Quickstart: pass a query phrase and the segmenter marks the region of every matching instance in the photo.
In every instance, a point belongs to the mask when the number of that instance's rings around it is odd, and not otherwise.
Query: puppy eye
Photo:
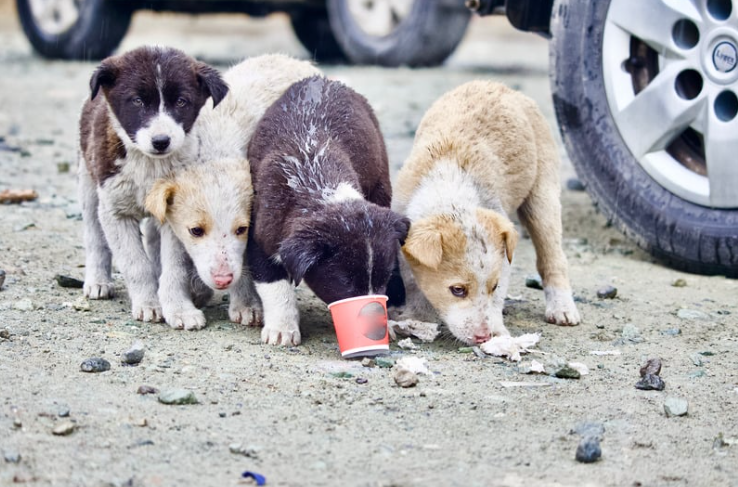
[[[194,227],[189,229],[189,233],[194,237],[198,238],[203,236],[205,232],[203,228],[199,227]]]
[[[237,228],[235,232],[236,235],[239,236],[243,234],[247,231],[247,227],[245,226],[241,226]]]
[[[176,102],[176,106],[177,108],[181,108],[187,105],[188,102],[187,101],[185,98],[179,97]]]
[[[142,99],[140,97],[136,97],[132,99],[132,104],[137,107],[143,107],[144,104]]]
[[[460,285],[455,285],[449,287],[450,292],[456,297],[462,298],[466,298],[468,294],[468,290],[466,286]]]

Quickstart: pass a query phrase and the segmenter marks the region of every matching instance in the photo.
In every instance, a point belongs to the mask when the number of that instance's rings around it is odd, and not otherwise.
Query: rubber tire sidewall
[[[472,13],[463,6],[463,2],[458,2],[458,6],[452,6],[451,2],[428,0],[415,0],[409,14],[391,34],[381,37],[372,36],[363,31],[351,14],[346,0],[327,0],[328,16],[336,39],[349,59],[356,64],[373,64],[390,67],[405,65],[414,66],[432,66],[440,64],[451,54],[462,40]]]
[[[290,12],[290,18],[293,29],[297,38],[310,54],[314,61],[332,63],[345,62],[347,58],[332,31],[326,8],[303,7]]]
[[[595,203],[607,218],[640,246],[678,269],[696,273],[738,276],[738,210],[711,209],[691,203],[669,192],[648,175],[633,156],[623,141],[610,111],[605,92],[602,64],[602,45],[605,22],[610,0],[555,0],[551,25],[552,40],[550,45],[551,85],[556,114],[564,143],[577,172]]]
[[[111,54],[117,47],[124,36],[130,24],[133,8],[130,1],[106,0],[86,0],[82,6],[78,20],[68,31],[58,35],[51,35],[42,31],[35,22],[29,4],[29,0],[17,0],[17,11],[23,29],[31,44],[38,53],[44,57],[54,59],[83,60],[99,60]]]

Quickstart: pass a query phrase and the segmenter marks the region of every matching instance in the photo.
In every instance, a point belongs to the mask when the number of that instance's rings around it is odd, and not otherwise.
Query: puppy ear
[[[290,276],[290,280],[297,286],[302,280],[307,272],[323,258],[327,251],[327,247],[325,243],[318,240],[318,235],[302,230],[297,230],[281,243],[279,253],[282,263]]]
[[[213,107],[218,105],[226,95],[229,89],[227,84],[223,80],[218,70],[202,62],[198,62],[196,66],[196,74],[202,90],[206,93],[206,95],[211,97],[213,101]]]
[[[415,260],[421,264],[434,270],[438,268],[442,261],[443,253],[442,236],[435,224],[431,221],[427,219],[421,219],[410,226],[408,234],[402,249],[405,255]]]
[[[96,97],[101,87],[109,88],[114,85],[118,75],[118,69],[113,59],[112,58],[108,58],[99,65],[94,72],[90,80],[91,100]]]
[[[399,241],[401,246],[405,244],[407,236],[411,226],[411,222],[408,218],[397,215],[398,217],[393,224],[396,236]]]
[[[481,208],[477,210],[479,220],[492,238],[500,238],[504,244],[508,261],[511,263],[518,240],[518,234],[512,222],[504,216],[496,212]]]
[[[164,223],[169,206],[173,203],[173,199],[176,191],[176,182],[165,179],[156,180],[147,196],[145,202],[145,206],[148,212],[152,214],[160,223]]]

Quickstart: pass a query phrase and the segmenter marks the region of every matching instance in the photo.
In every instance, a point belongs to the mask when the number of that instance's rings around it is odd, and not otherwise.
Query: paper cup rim
[[[380,345],[374,345],[354,348],[341,352],[342,357],[344,357],[348,354],[352,354],[369,351],[389,351],[389,344],[382,344]]]
[[[337,305],[353,301],[363,300],[370,299],[382,298],[386,301],[388,300],[388,296],[384,295],[366,295],[362,296],[347,298],[333,302],[327,305],[329,309],[334,306]]]

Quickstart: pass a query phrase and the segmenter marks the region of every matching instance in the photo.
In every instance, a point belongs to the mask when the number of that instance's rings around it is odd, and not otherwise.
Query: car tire
[[[673,267],[690,272],[738,277],[738,210],[729,208],[712,208],[678,196],[658,182],[644,169],[643,161],[636,158],[621,134],[621,130],[645,131],[649,129],[642,120],[635,119],[632,127],[619,126],[609,104],[603,65],[603,37],[610,4],[623,0],[557,0],[553,10],[551,26],[551,85],[555,110],[563,140],[576,171],[599,210],[618,228],[643,248]],[[654,25],[659,22],[660,18],[653,18]]]
[[[291,23],[296,36],[303,46],[310,52],[311,56],[315,61],[325,63],[336,63],[345,62],[347,59],[332,32],[326,8],[303,7],[290,12]]]
[[[98,60],[110,55],[117,47],[124,36],[129,26],[133,9],[130,4],[134,2],[103,0],[89,0],[79,3],[76,21],[63,31],[50,32],[43,27],[33,13],[31,6],[32,0],[17,0],[17,10],[23,30],[35,50],[44,57],[54,59],[83,60]]]
[[[432,66],[440,64],[450,55],[461,41],[469,21],[471,13],[461,2],[451,2],[443,0],[415,0],[406,15],[391,31],[384,34],[372,34],[365,31],[352,13],[350,0],[327,0],[328,15],[335,38],[348,58],[355,64],[373,64],[391,67],[403,65],[416,66]]]

